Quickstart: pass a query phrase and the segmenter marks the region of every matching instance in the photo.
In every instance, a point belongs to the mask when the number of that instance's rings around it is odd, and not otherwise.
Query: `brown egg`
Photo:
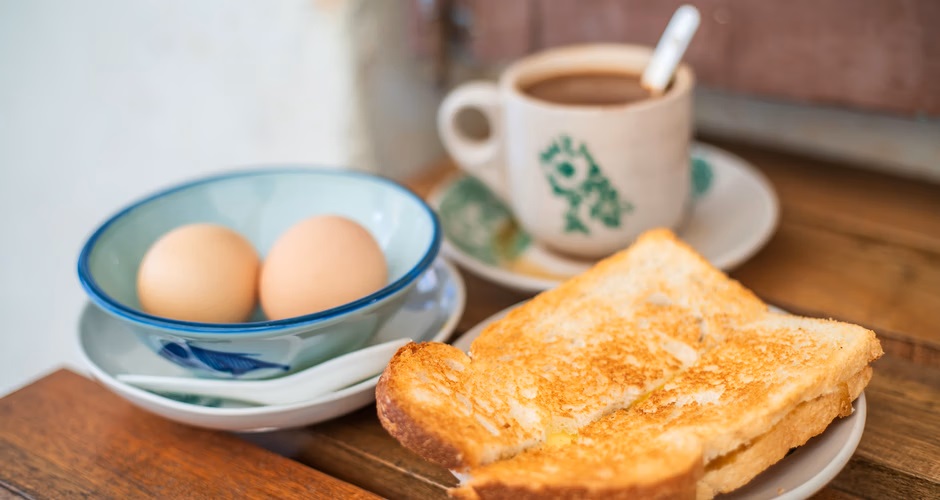
[[[137,278],[138,297],[142,308],[147,313],[166,318],[198,322],[230,323],[247,321],[254,309],[257,301],[257,287],[260,264],[257,253],[250,242],[233,230],[215,224],[192,224],[177,228],[165,234],[149,248],[140,265]]]
[[[387,265],[383,252],[369,231],[354,221],[341,216],[323,215],[306,219],[289,228],[273,245],[262,266],[259,288],[261,307],[269,319],[283,319],[318,312],[356,300],[382,288],[387,283]]]

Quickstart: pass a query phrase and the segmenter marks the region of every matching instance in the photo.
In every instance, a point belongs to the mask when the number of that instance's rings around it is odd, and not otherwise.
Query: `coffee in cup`
[[[540,245],[560,253],[587,258],[599,258],[629,245],[638,234],[654,227],[677,228],[687,211],[690,191],[689,154],[691,136],[693,72],[681,64],[666,92],[655,97],[640,85],[640,76],[653,52],[649,47],[605,44],[565,47],[534,54],[509,65],[497,82],[469,82],[449,93],[438,111],[438,128],[445,146],[460,168],[482,181],[511,208],[518,222]],[[488,120],[491,134],[483,140],[465,135],[457,125],[457,114],[467,108],[477,108]]]
[[[560,105],[583,106],[597,106],[620,105],[651,98],[653,94],[641,85],[639,74],[616,72],[587,72],[562,74],[533,82],[520,89],[525,94],[533,98]]]

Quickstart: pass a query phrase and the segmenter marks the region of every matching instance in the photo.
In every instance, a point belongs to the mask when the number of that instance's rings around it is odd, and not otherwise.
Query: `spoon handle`
[[[655,95],[662,94],[671,79],[673,74],[688,46],[700,23],[700,13],[693,5],[683,5],[677,9],[667,25],[641,78],[641,85]]]
[[[288,404],[303,401],[309,401],[380,373],[397,350],[412,339],[397,339],[385,343],[372,346],[338,357],[297,373],[275,379],[259,380],[222,380],[127,374],[120,374],[116,377],[121,382],[152,391],[171,392],[231,399],[267,405]]]
[[[116,378],[121,382],[146,390],[164,393],[184,394],[229,399],[264,405],[280,404],[265,391],[266,386],[258,386],[256,381],[238,381],[199,379],[179,377],[127,374],[119,374]]]

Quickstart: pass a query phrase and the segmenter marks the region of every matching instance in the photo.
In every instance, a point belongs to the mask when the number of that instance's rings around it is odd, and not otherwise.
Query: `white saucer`
[[[826,430],[756,477],[743,487],[728,494],[716,496],[721,500],[801,500],[809,497],[823,488],[843,469],[854,453],[863,434],[867,413],[867,404],[863,391],[853,403],[854,411],[850,416],[836,419]],[[475,326],[454,342],[454,346],[464,351],[468,351],[472,341],[480,335],[485,327],[506,315],[510,311],[521,304],[516,304],[491,316]]]
[[[176,376],[190,376],[184,369],[154,354],[139,342],[125,325],[89,303],[81,316],[79,328],[80,349],[91,375],[113,392],[145,410],[184,424],[220,430],[250,432],[307,426],[345,414],[363,407],[374,401],[377,376],[315,400],[287,405],[249,406],[232,401],[183,395],[171,397],[156,394],[119,382],[114,375],[121,373]],[[458,323],[465,307],[465,289],[459,271],[440,257],[420,279],[401,310],[386,322],[368,345],[372,345],[402,337],[410,337],[416,341],[446,341]]]
[[[531,237],[517,225],[509,209],[478,181],[462,174],[436,188],[428,198],[441,219],[445,235],[443,253],[465,268],[486,279],[510,288],[527,292],[536,292],[555,287],[563,280],[587,269],[591,263],[571,259],[548,252],[532,242]],[[728,152],[706,144],[694,143],[692,149],[693,204],[688,219],[677,231],[677,235],[719,268],[727,271],[747,260],[767,242],[775,230],[779,214],[778,202],[773,187],[762,174],[744,160]]]

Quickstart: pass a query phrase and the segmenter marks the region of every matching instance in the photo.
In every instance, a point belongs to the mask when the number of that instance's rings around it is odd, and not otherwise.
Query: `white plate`
[[[89,303],[81,316],[79,328],[80,349],[91,375],[116,394],[145,410],[184,424],[220,430],[251,432],[307,426],[345,414],[363,407],[374,401],[377,376],[315,400],[287,405],[249,406],[226,400],[190,396],[166,397],[119,382],[114,375],[121,373],[176,376],[189,376],[184,369],[158,356],[141,344],[130,330],[121,322]],[[375,344],[403,337],[410,337],[417,341],[446,341],[462,315],[465,303],[465,289],[459,271],[440,257],[420,279],[401,310],[386,322],[369,344]]]
[[[486,279],[510,288],[527,292],[536,292],[555,287],[563,280],[586,270],[591,263],[562,257],[542,249],[518,225],[507,208],[476,180],[460,175],[436,188],[429,198],[441,220],[445,235],[443,253],[465,268]],[[772,186],[761,173],[741,158],[713,146],[695,143],[692,148],[692,163],[693,204],[688,219],[677,231],[678,236],[689,244],[718,268],[727,271],[747,260],[767,242],[775,230],[779,214],[778,200]]]
[[[867,406],[864,392],[853,403],[854,411],[850,416],[836,419],[826,430],[756,477],[746,485],[733,492],[715,497],[721,500],[798,500],[808,498],[828,484],[844,467],[855,452],[864,430],[867,413]],[[454,342],[454,346],[466,352],[474,339],[478,337],[485,327],[506,315],[510,311],[520,305],[516,304],[499,312],[479,323]]]

